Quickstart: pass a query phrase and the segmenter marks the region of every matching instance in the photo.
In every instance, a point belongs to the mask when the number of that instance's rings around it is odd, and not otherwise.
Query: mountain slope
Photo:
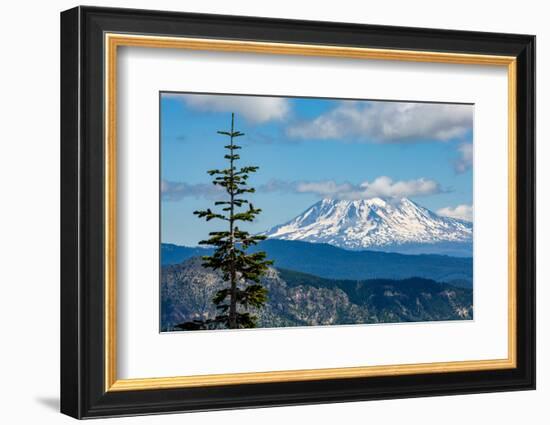
[[[372,251],[352,251],[339,248],[327,244],[271,239],[267,239],[252,249],[266,251],[269,259],[273,260],[275,267],[289,269],[311,274],[330,279],[351,279],[355,280],[376,279],[404,279],[412,277],[417,277],[435,280],[439,282],[448,282],[458,286],[472,287],[472,258],[466,258],[437,255],[409,255]],[[205,248],[192,248],[168,244],[161,244],[162,265],[176,264],[182,262],[191,257],[211,254],[213,250]]]
[[[212,249],[199,247],[191,247],[181,246],[173,244],[161,243],[161,265],[176,264],[181,262],[189,258],[194,257],[198,257],[211,254],[213,251]]]
[[[424,279],[351,281],[326,279],[298,272],[270,268],[261,283],[268,289],[268,304],[258,312],[259,327],[299,326],[422,321],[471,319],[473,314],[472,307],[472,291]],[[176,324],[197,319],[207,319],[216,316],[216,310],[211,300],[216,292],[224,286],[220,273],[203,268],[199,258],[191,258],[182,263],[163,267],[161,275],[161,330],[174,330]]]
[[[325,199],[318,202],[287,223],[273,227],[263,234],[270,238],[330,244],[342,248],[355,250],[360,249],[377,249],[396,252],[429,253],[449,253],[471,255],[471,248],[473,227],[471,222],[440,216],[406,198],[394,203],[377,198],[363,200],[341,200]]]

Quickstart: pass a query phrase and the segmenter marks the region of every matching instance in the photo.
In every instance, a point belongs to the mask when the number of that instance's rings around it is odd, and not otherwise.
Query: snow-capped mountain
[[[373,249],[390,250],[398,252],[439,252],[444,253],[445,249],[429,249],[434,247],[464,246],[466,251],[464,255],[471,255],[473,226],[471,222],[440,216],[408,199],[404,198],[399,201],[391,202],[378,198],[363,200],[341,200],[325,199],[314,204],[304,212],[288,222],[274,227],[263,234],[270,238],[325,243],[348,249]],[[418,249],[419,246],[428,249]]]

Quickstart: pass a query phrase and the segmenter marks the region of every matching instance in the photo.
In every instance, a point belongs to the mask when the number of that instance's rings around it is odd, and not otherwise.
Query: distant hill
[[[204,255],[208,255],[213,252],[213,250],[199,247],[189,247],[172,244],[161,243],[161,266],[180,263],[185,260],[192,257],[198,257]]]
[[[415,277],[450,283],[456,286],[472,287],[472,257],[454,257],[430,254],[408,255],[375,251],[352,251],[339,248],[327,244],[273,239],[267,239],[253,249],[258,250],[265,250],[275,267],[293,270],[330,279],[351,279],[355,280],[376,279],[404,279]],[[161,251],[162,265],[176,264],[192,257],[211,254],[212,250],[204,248],[193,248],[169,244],[161,244]]]
[[[274,327],[351,324],[454,320],[467,320],[473,318],[472,290],[420,278],[413,278],[402,280],[379,279],[373,280],[334,280],[289,270],[271,268],[261,282],[268,290],[268,302],[264,308],[257,312],[260,327]],[[220,273],[202,267],[200,258],[194,257],[176,265],[163,266],[161,276],[161,329],[165,331],[175,330],[177,324],[188,321],[213,318],[217,314],[212,299],[215,293],[224,286]]]

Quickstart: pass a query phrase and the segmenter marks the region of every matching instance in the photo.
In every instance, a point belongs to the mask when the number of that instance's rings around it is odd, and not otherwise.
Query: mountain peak
[[[357,207],[366,206],[387,207],[393,205],[406,205],[418,208],[420,206],[413,201],[405,197],[397,199],[399,198],[386,199],[382,197],[371,197],[373,198],[358,199],[354,200],[346,199],[324,198],[313,205],[325,205],[323,206],[331,205],[350,206]]]
[[[317,203],[326,204],[352,204],[359,205],[364,204],[371,205],[387,205],[386,201],[380,197],[375,197],[371,198],[355,200],[349,200],[330,198],[324,198]],[[405,199],[407,198],[402,198]]]
[[[300,240],[309,242],[326,243],[348,249],[382,248],[410,244],[433,244],[443,242],[472,243],[472,223],[440,216],[407,198],[392,201],[376,197],[362,200],[341,200],[325,198],[310,207],[305,211],[288,222],[272,228],[263,234],[269,237],[288,240]]]

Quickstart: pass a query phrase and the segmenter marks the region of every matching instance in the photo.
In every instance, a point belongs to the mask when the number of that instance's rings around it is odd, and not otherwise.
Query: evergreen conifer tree
[[[223,188],[227,195],[226,199],[217,201],[213,205],[220,207],[221,212],[216,212],[209,208],[205,210],[195,211],[195,215],[208,221],[219,220],[226,224],[225,230],[209,232],[209,239],[201,240],[198,244],[216,247],[211,256],[203,256],[203,266],[220,271],[227,286],[217,292],[212,300],[218,310],[218,315],[213,319],[191,321],[176,326],[181,329],[188,330],[222,328],[238,329],[256,327],[257,318],[248,311],[251,308],[262,308],[267,300],[267,291],[260,283],[260,278],[264,275],[272,261],[266,259],[266,253],[262,251],[247,254],[247,249],[267,237],[259,235],[252,235],[239,227],[239,223],[252,222],[261,211],[243,197],[248,193],[254,193],[255,189],[248,186],[247,182],[250,175],[258,170],[258,166],[245,166],[238,169],[235,164],[241,157],[235,152],[243,147],[234,144],[234,139],[245,134],[234,130],[234,113],[231,113],[231,130],[216,132],[230,139],[228,144],[223,147],[228,151],[224,157],[229,163],[228,168],[208,170],[208,174],[214,177],[212,183]]]

